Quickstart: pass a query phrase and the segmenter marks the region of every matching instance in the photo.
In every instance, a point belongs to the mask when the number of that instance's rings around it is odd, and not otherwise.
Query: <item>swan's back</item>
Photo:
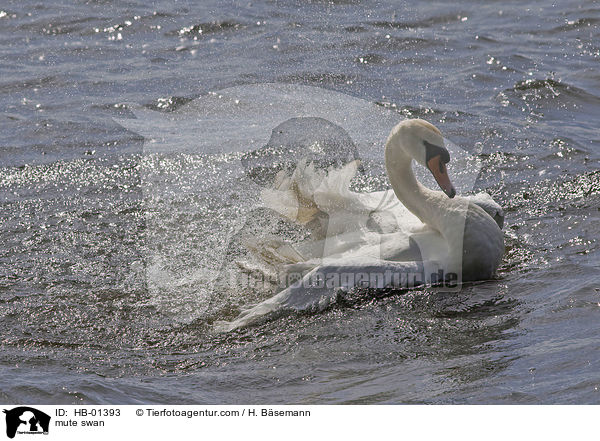
[[[494,219],[482,208],[474,203],[470,202],[466,213],[462,246],[462,277],[463,281],[472,281],[492,278],[501,262],[504,252],[504,244],[502,231]]]

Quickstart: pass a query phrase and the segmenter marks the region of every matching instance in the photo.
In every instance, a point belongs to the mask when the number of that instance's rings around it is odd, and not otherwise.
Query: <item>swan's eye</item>
[[[422,140],[426,150],[426,163],[433,157],[440,156],[442,162],[447,164],[450,160],[449,153],[446,148],[433,144],[432,144],[425,140]]]

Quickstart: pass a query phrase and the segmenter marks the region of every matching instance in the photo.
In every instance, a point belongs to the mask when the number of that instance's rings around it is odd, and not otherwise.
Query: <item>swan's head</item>
[[[395,148],[399,148],[421,165],[429,169],[439,186],[449,198],[453,198],[456,192],[450,180],[447,170],[446,165],[450,160],[450,156],[448,151],[444,146],[444,138],[440,131],[433,124],[421,119],[408,119],[398,124],[393,130],[388,143],[393,140],[392,144]]]

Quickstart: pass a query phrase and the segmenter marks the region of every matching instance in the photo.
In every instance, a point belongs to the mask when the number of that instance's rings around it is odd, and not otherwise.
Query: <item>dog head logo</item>
[[[10,410],[2,410],[6,415],[6,431],[8,438],[14,438],[17,432],[21,433],[30,434],[42,433],[47,434],[49,430],[50,416],[34,408],[28,407],[17,407]]]

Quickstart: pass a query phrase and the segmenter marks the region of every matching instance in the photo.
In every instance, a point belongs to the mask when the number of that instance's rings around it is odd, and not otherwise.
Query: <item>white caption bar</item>
[[[321,439],[365,440],[391,437],[410,440],[433,439],[454,440],[467,440],[546,439],[582,439],[597,435],[598,406],[347,406],[223,406],[203,405],[185,406],[169,405],[85,406],[3,405],[2,427],[5,432],[0,438],[23,441],[40,439],[35,435],[43,435],[42,440],[92,440],[121,439],[128,435],[145,440],[182,439],[255,439],[280,441],[287,438],[310,437]]]

